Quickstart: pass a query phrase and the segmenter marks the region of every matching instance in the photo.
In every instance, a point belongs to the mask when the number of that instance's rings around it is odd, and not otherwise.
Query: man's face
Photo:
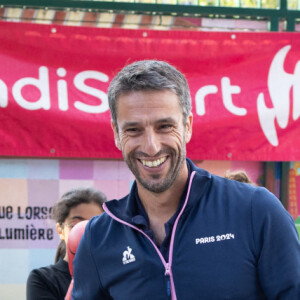
[[[117,117],[118,131],[112,122],[116,145],[123,153],[124,158],[127,164],[139,183],[146,189],[155,193],[160,193],[166,190],[177,180],[187,180],[179,175],[186,156],[186,142],[190,141],[192,126],[192,115],[188,116],[184,124],[182,111],[179,105],[179,101],[177,95],[168,90],[160,91],[139,91],[120,95],[117,101]]]

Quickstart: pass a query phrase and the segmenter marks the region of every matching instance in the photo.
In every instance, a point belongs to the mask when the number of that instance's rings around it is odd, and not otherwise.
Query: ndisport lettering
[[[51,99],[50,95],[57,95],[57,99],[58,109],[61,111],[69,111],[68,84],[64,78],[67,76],[67,70],[63,68],[58,68],[56,73],[58,78],[50,78],[49,68],[42,66],[38,70],[38,77],[26,77],[18,79],[12,86],[11,90],[13,98],[20,107],[27,110],[47,110],[51,109]],[[72,99],[73,105],[77,110],[87,113],[103,113],[109,110],[107,95],[105,92],[99,89],[88,85],[86,81],[94,80],[100,83],[108,83],[109,79],[108,75],[98,71],[90,70],[86,70],[75,75],[73,82],[74,87],[83,94],[92,96],[98,100],[96,105],[82,102],[81,99]],[[7,84],[0,78],[0,108],[6,108],[8,104],[9,93]],[[38,92],[39,95],[38,99],[33,100],[31,96],[27,99],[23,94],[23,90],[30,89],[31,91]]]

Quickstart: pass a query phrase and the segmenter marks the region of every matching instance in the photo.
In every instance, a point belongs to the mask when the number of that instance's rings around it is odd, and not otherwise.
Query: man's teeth
[[[166,161],[167,157],[163,157],[163,158],[158,159],[154,161],[150,161],[142,160],[141,161],[143,165],[151,168],[153,167],[157,167],[159,166]]]

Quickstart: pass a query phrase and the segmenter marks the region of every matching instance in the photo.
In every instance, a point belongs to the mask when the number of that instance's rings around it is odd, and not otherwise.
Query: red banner
[[[110,80],[125,64],[142,59],[155,59],[168,61],[185,74],[190,85],[194,117],[193,136],[187,147],[187,153],[190,158],[197,160],[211,159],[216,160],[264,160],[295,161],[300,159],[300,35],[296,33],[197,32],[191,31],[166,31],[106,29],[0,22],[0,156],[42,157],[120,158],[121,154],[114,145],[107,99],[107,90]]]

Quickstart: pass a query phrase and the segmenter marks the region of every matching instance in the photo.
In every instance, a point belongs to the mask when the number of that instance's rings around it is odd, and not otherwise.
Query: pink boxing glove
[[[73,262],[79,243],[82,236],[85,230],[85,228],[89,220],[85,220],[78,223],[72,228],[69,234],[67,246],[68,262],[69,270],[72,277],[72,279],[66,295],[64,300],[71,300],[71,294],[73,286]]]
[[[85,230],[85,228],[88,222],[88,220],[86,220],[78,223],[72,228],[69,234],[67,246],[68,262],[70,272],[72,277],[73,277],[73,262],[79,243],[82,236]]]

